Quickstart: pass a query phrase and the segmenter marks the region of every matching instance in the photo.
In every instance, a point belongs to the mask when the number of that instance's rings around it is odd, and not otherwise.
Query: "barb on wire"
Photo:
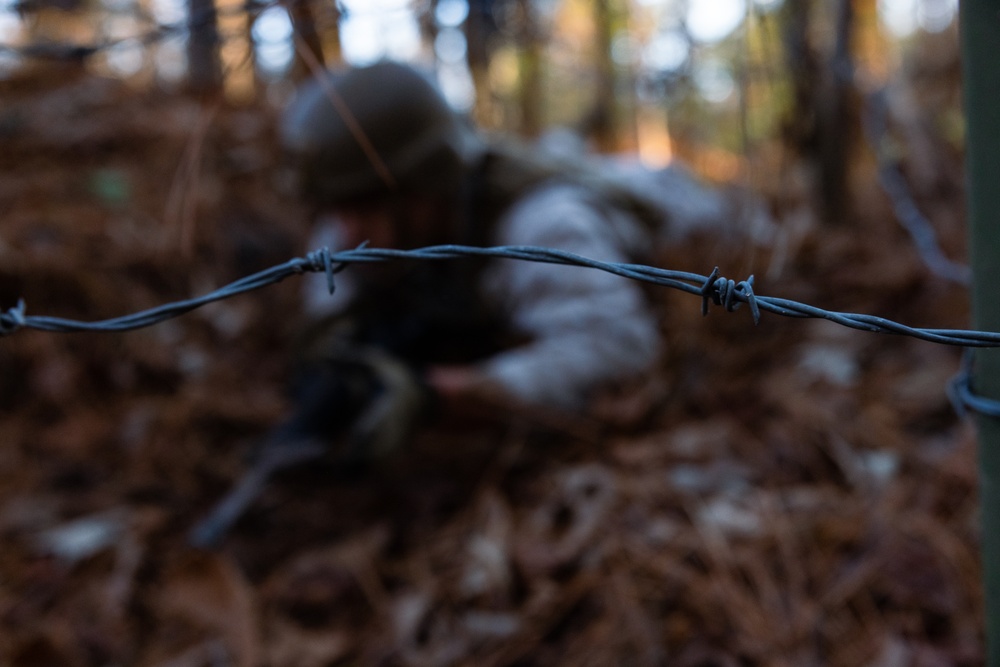
[[[719,276],[717,268],[710,276],[637,264],[605,262],[554,249],[528,246],[475,247],[455,245],[443,245],[410,250],[359,247],[355,249],[336,252],[324,248],[241,279],[203,296],[164,305],[130,315],[94,322],[85,322],[54,317],[26,315],[24,302],[0,314],[0,337],[24,328],[55,332],[120,332],[146,327],[181,315],[204,305],[277,283],[291,276],[311,272],[325,273],[330,289],[334,288],[334,274],[350,264],[403,260],[437,261],[467,257],[484,257],[548,263],[592,268],[635,280],[676,289],[702,298],[703,312],[707,313],[709,300],[731,312],[746,302],[757,322],[761,310],[789,317],[825,319],[850,328],[871,332],[903,335],[934,343],[970,347],[1000,347],[1000,333],[969,330],[916,328],[876,316],[831,311],[788,299],[758,295],[753,291],[753,277],[737,282]]]
[[[880,183],[890,200],[896,217],[910,236],[924,264],[939,277],[964,286],[971,285],[971,271],[968,266],[949,259],[941,249],[933,225],[921,211],[898,164],[888,156],[884,146],[887,133],[888,101],[886,88],[882,88],[866,96],[866,110],[864,124],[865,134],[878,159],[878,172]]]
[[[948,396],[957,414],[963,417],[969,412],[1000,419],[1000,401],[976,394],[974,388],[974,356],[971,350],[967,350],[963,357],[962,364],[958,372],[949,382],[946,388]]]
[[[0,313],[0,337],[6,336],[11,334],[26,326],[25,313],[26,304],[24,300],[20,299],[15,307],[11,308],[6,313]]]
[[[753,288],[754,276],[752,275],[745,281],[736,282],[719,276],[719,270],[716,266],[703,284],[700,293],[702,297],[702,314],[707,316],[709,309],[709,302],[710,298],[716,305],[724,306],[728,312],[734,312],[741,304],[740,296],[747,302],[750,307],[755,325],[759,323],[760,314]]]

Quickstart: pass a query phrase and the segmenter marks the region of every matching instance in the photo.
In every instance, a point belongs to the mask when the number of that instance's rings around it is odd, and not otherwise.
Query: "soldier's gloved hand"
[[[337,464],[361,464],[384,457],[398,448],[412,429],[413,424],[429,402],[429,393],[413,368],[385,353],[371,348],[351,348],[326,359],[306,364],[297,372],[292,391],[293,413],[271,433],[254,455],[254,459],[274,455],[274,451],[306,445],[325,444],[329,460]]]
[[[409,434],[412,426],[429,401],[430,393],[422,384],[412,368],[382,352],[368,349],[353,349],[350,354],[307,364],[298,373],[293,392],[294,410],[290,417],[273,430],[252,455],[252,464],[240,480],[204,519],[193,527],[190,538],[192,544],[201,548],[209,548],[217,544],[260,494],[275,473],[323,458],[330,460],[343,471],[353,470],[387,455],[398,448]]]
[[[440,408],[445,412],[457,412],[489,406],[496,407],[513,403],[507,393],[493,380],[475,365],[444,365],[430,367],[425,374],[425,381],[429,389],[433,393]]]
[[[322,360],[303,365],[296,372],[291,386],[292,413],[272,431],[265,444],[291,443],[298,440],[313,439],[328,441],[343,433],[376,395],[383,391],[382,383],[370,365],[359,361],[335,360]]]
[[[398,449],[411,434],[417,421],[427,410],[433,399],[431,393],[421,377],[413,367],[378,349],[367,349],[359,352],[381,387],[357,415],[350,426],[345,454],[349,458],[375,460],[385,457]]]

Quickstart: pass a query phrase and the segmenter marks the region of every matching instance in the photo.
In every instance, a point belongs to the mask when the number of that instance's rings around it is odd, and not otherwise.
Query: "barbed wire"
[[[975,394],[974,386],[974,356],[971,350],[966,350],[960,369],[946,386],[946,392],[957,414],[964,417],[967,413],[972,412],[1000,419],[1000,401]]]
[[[880,184],[890,200],[896,218],[909,235],[923,263],[938,277],[965,286],[971,285],[971,270],[969,266],[953,261],[945,255],[938,242],[936,232],[931,222],[922,212],[897,161],[890,156],[885,144],[888,133],[888,89],[884,87],[865,95],[864,134],[878,161],[878,173]]]
[[[721,276],[717,268],[707,275],[629,263],[604,262],[556,249],[528,246],[477,247],[456,245],[442,245],[409,250],[362,247],[336,252],[323,248],[243,278],[202,296],[167,304],[125,316],[90,322],[47,316],[27,315],[24,300],[0,314],[0,336],[10,335],[22,329],[64,333],[77,332],[120,332],[143,328],[174,318],[210,303],[226,299],[282,281],[289,277],[306,273],[325,273],[330,293],[335,290],[335,274],[352,264],[407,260],[436,261],[473,257],[520,260],[591,268],[639,281],[675,289],[702,298],[702,313],[707,315],[711,303],[733,312],[746,303],[756,324],[764,311],[788,317],[825,319],[849,328],[876,333],[898,334],[934,343],[967,347],[1000,347],[1000,333],[969,330],[910,327],[878,316],[831,311],[793,300],[755,294],[753,276],[737,282]]]

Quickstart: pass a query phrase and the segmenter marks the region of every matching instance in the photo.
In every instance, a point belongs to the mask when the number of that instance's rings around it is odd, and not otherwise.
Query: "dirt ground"
[[[308,471],[278,479],[216,551],[188,547],[187,531],[242,472],[247,448],[284,413],[289,342],[295,330],[299,286],[293,280],[128,334],[52,334],[25,330],[0,341],[0,666],[66,666],[587,665],[928,667],[983,664],[981,573],[978,552],[975,435],[970,422],[956,417],[943,388],[958,366],[961,350],[766,314],[755,328],[746,309],[702,317],[697,297],[650,289],[669,351],[654,383],[603,407],[623,423],[600,426],[558,415],[514,415],[502,429],[425,428],[406,451],[375,471],[343,480]],[[198,294],[305,252],[306,215],[289,197],[280,173],[271,116],[265,109],[200,104],[190,98],[131,90],[123,84],[68,71],[46,70],[0,86],[0,308],[24,298],[29,313],[98,320]],[[789,172],[775,175],[768,193],[780,224],[772,245],[752,252],[721,237],[700,238],[660,251],[663,266],[706,273],[716,264],[734,279],[755,272],[759,293],[798,299],[827,308],[877,314],[917,326],[966,327],[967,294],[927,274],[862,161],[858,167],[859,219],[840,228],[822,228],[806,213]],[[945,186],[921,196],[955,256],[961,254],[961,193]]]

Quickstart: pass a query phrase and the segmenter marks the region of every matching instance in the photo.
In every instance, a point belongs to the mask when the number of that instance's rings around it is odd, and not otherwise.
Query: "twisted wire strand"
[[[939,244],[933,224],[920,209],[909,185],[896,160],[892,159],[885,147],[888,131],[888,88],[882,88],[865,96],[866,106],[863,125],[865,137],[877,158],[879,181],[891,204],[895,215],[900,224],[909,235],[922,261],[929,270],[940,278],[965,286],[971,285],[972,276],[970,267],[947,257]]]
[[[362,247],[336,252],[323,248],[243,278],[202,296],[166,304],[129,315],[93,322],[86,322],[56,317],[26,315],[23,299],[16,306],[0,313],[0,338],[25,328],[53,332],[122,332],[146,327],[179,316],[204,305],[258,289],[307,272],[325,273],[331,293],[335,287],[334,275],[348,265],[401,260],[436,261],[468,257],[482,257],[537,262],[591,268],[639,281],[675,289],[702,298],[702,313],[707,314],[710,302],[733,312],[746,303],[756,323],[763,311],[788,317],[825,319],[847,327],[868,332],[898,334],[934,343],[968,347],[1000,347],[1000,333],[969,330],[912,327],[873,315],[831,311],[789,299],[759,295],[754,292],[753,276],[739,282],[720,276],[717,267],[709,276],[639,264],[599,261],[561,250],[529,246],[474,247],[457,245],[442,245],[409,250]]]
[[[975,357],[972,350],[966,350],[959,371],[954,375],[946,386],[946,391],[954,409],[958,415],[963,417],[970,413],[974,413],[1000,420],[1000,400],[977,394],[975,390],[975,379],[974,375]]]

